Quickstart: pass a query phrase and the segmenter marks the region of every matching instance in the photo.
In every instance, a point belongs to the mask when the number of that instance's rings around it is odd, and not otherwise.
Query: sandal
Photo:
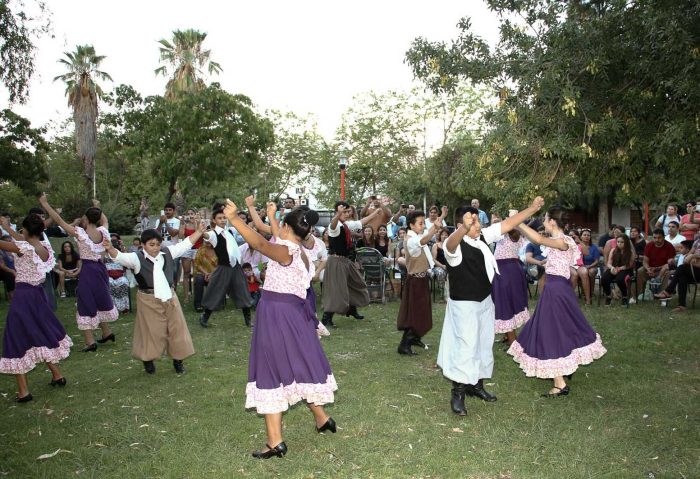
[[[654,296],[656,299],[660,299],[665,300],[663,299],[668,299],[672,298],[673,295],[664,290],[664,291],[654,294]]]

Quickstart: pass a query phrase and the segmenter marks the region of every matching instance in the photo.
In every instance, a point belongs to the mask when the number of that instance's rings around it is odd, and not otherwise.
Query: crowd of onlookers
[[[569,226],[567,232],[576,242],[581,254],[578,263],[572,267],[571,282],[586,304],[592,304],[596,283],[609,305],[617,295],[623,303],[632,302],[645,297],[647,283],[651,292],[665,302],[679,289],[680,308],[684,308],[688,285],[700,280],[697,267],[700,263],[700,200],[686,202],[684,214],[680,214],[676,205],[668,205],[665,213],[652,220],[650,236],[645,236],[638,226],[612,225],[595,240],[591,229]],[[361,205],[351,207],[355,220],[370,217],[361,231],[353,232],[353,241],[357,251],[381,257],[388,279],[405,272],[405,240],[408,214],[416,210],[415,204],[401,203],[392,211],[392,201],[373,194]],[[200,311],[204,288],[217,265],[215,250],[208,243],[200,241],[189,253],[180,259],[176,276],[183,285],[184,302],[192,301],[195,309]],[[199,221],[207,217],[206,209],[188,209],[178,216],[174,203],[167,203],[157,218],[148,218],[142,204],[142,228],[155,227],[163,237],[163,246],[176,243],[194,232]],[[54,278],[57,294],[63,298],[74,290],[82,263],[73,241],[65,240],[58,251]],[[259,298],[268,259],[244,243],[243,238],[233,229],[234,237],[240,246],[242,267],[248,280],[249,291],[254,298]],[[105,261],[114,301],[120,311],[125,313],[130,307],[129,289],[135,285],[132,274],[107,257]],[[529,242],[520,252],[527,279],[540,290],[544,286],[547,249]],[[442,227],[428,244],[435,265],[430,272],[436,285],[447,291],[446,263],[443,246],[453,229],[443,220]],[[0,259],[0,275],[8,295],[12,295],[14,274],[12,255],[2,252]],[[474,198],[470,205],[478,209],[480,222],[485,226],[500,221],[499,215],[481,210],[479,200]],[[112,233],[112,243],[117,250],[133,252],[142,247],[137,237],[126,247],[119,234]],[[442,208],[432,204],[424,216],[427,231],[440,216]],[[298,205],[294,199],[286,198],[276,213],[281,216]],[[49,236],[67,236],[60,229],[47,221]],[[327,228],[318,227],[313,231],[328,246]],[[543,234],[542,222],[534,217],[529,225]],[[251,215],[241,210],[238,215],[254,228]],[[264,208],[256,208],[257,215],[262,221],[266,221]],[[318,267],[322,281],[323,263]]]

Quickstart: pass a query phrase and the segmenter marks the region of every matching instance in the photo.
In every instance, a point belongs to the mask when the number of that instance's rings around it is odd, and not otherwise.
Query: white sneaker
[[[66,294],[65,292],[61,292],[60,295],[61,298],[66,298]]]
[[[630,304],[635,304],[636,302],[637,301],[633,298],[630,298],[628,302]]]

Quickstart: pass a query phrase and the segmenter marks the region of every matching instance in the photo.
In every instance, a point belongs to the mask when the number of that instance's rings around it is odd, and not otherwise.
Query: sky
[[[13,110],[31,120],[33,127],[70,118],[63,84],[51,80],[64,72],[57,60],[80,44],[93,44],[98,55],[107,55],[100,68],[112,76],[114,83],[102,83],[105,92],[122,83],[133,85],[143,96],[163,93],[167,79],[152,72],[159,66],[158,39],[170,39],[173,30],[192,28],[208,33],[204,46],[212,51],[211,58],[221,64],[224,72],[209,79],[220,83],[226,91],[248,95],[260,110],[275,109],[315,115],[321,133],[330,140],[343,114],[352,104],[352,96],[366,91],[409,90],[414,80],[403,58],[412,40],[419,36],[433,40],[449,41],[457,36],[456,24],[462,16],[471,16],[474,30],[491,43],[496,41],[498,34],[496,17],[481,0],[434,0],[430,2],[413,0],[357,0],[353,2],[299,0],[242,2],[238,1],[122,0],[118,2],[63,0],[48,3],[52,12],[53,36],[39,39],[36,67],[27,104],[13,106]],[[7,104],[7,93],[0,90],[0,104]]]

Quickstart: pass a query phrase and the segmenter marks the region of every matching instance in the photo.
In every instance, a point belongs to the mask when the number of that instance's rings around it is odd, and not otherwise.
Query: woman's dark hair
[[[44,222],[38,214],[30,214],[22,221],[22,226],[29,236],[36,237],[41,237],[42,233],[44,232],[45,226]]]
[[[425,217],[425,213],[419,210],[415,210],[409,214],[407,218],[407,225],[411,225],[415,224],[415,223],[419,217]]]
[[[613,251],[613,255],[612,262],[613,266],[618,267],[629,265],[631,261],[632,255],[632,248],[631,241],[626,234],[621,234],[617,239],[622,238],[624,242],[624,246],[622,251],[616,247]]]
[[[447,233],[448,237],[449,237],[451,233],[449,228],[443,227],[442,227],[436,236],[439,241],[444,233]]]
[[[564,229],[569,220],[569,216],[567,212],[562,207],[556,206],[551,208],[547,212],[550,220],[554,220],[556,224],[560,229]]]
[[[304,240],[312,230],[313,226],[317,224],[319,220],[319,216],[316,211],[301,207],[296,207],[286,215],[285,214],[284,223],[292,229],[295,235]]]
[[[37,207],[33,207],[29,209],[28,215],[34,214],[41,215],[45,215],[45,211],[41,208]]]
[[[100,226],[101,222],[102,210],[96,207],[90,207],[85,211],[85,215],[89,223]]]
[[[79,259],[79,255],[75,249],[74,243],[70,241],[66,241],[61,245],[61,249],[59,255],[59,259],[63,262],[65,263],[66,259],[66,254],[64,250],[64,246],[67,244],[70,245],[70,255],[73,263],[74,262],[78,259]]]
[[[141,235],[141,243],[144,244],[153,239],[156,239],[161,244],[163,240],[162,237],[158,231],[154,229],[148,229],[144,231],[143,231]]]

